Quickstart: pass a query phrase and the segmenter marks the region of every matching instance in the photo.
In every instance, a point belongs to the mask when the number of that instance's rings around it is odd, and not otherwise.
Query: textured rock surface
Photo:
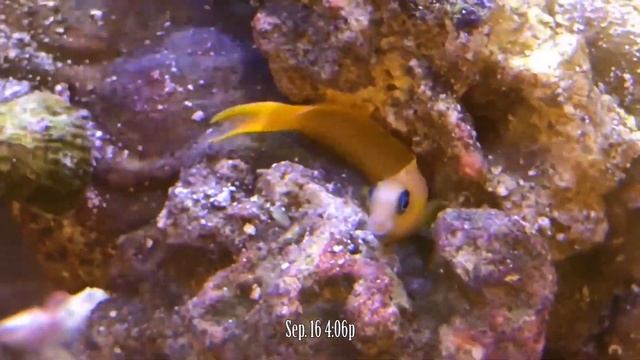
[[[73,107],[65,99],[47,92],[33,92],[0,105],[0,181],[1,185],[0,196],[6,201],[14,200],[49,213],[58,214],[66,212],[75,207],[89,182],[91,171],[91,143],[88,132],[90,115],[86,110]]]
[[[608,316],[603,323],[601,330],[601,343],[599,343],[601,353],[606,353],[612,357],[625,358],[631,359],[640,356],[640,347],[638,343],[638,338],[640,334],[638,331],[638,324],[640,324],[640,306],[639,302],[640,290],[637,284],[631,284],[627,290],[616,295],[615,300],[611,305]]]
[[[323,99],[368,105],[374,117],[414,149],[430,185],[432,201],[447,205],[430,232],[386,248],[362,229],[361,179],[307,142],[280,135],[239,139],[227,149],[207,150],[204,119],[223,107],[243,102],[278,98],[264,64],[249,40],[252,8],[242,1],[72,0],[56,1],[0,1],[0,76],[21,79],[0,82],[0,101],[9,101],[42,86],[90,111],[98,126],[92,130],[97,168],[82,205],[65,217],[46,217],[15,205],[14,213],[53,286],[73,292],[87,285],[107,287],[115,296],[96,310],[84,341],[70,345],[69,351],[85,359],[290,357],[375,358],[538,358],[544,349],[547,358],[634,357],[637,353],[637,289],[640,259],[635,221],[640,204],[639,167],[626,168],[639,151],[637,140],[639,39],[637,3],[629,0],[567,1],[468,0],[464,1],[383,0],[333,1],[263,0],[253,21],[253,37],[266,58],[279,88],[290,100],[311,102]],[[356,325],[356,341],[321,338],[301,341],[285,338],[285,319],[303,323],[313,319],[342,319]],[[0,284],[0,299],[8,292],[39,293],[27,282],[24,287]],[[553,306],[556,278],[550,259],[557,259],[558,289]],[[184,168],[178,182],[172,185],[178,168]],[[197,138],[196,149],[181,152]],[[199,163],[204,153],[216,155]],[[217,161],[222,156],[243,159]],[[17,310],[13,302],[4,311]]]
[[[76,95],[81,102],[85,103],[105,132],[116,138],[123,148],[147,156],[156,156],[170,153],[186,146],[206,130],[206,121],[217,111],[240,102],[254,100],[257,94],[263,97],[268,96],[255,86],[267,85],[265,71],[260,69],[257,56],[248,45],[212,28],[190,28],[185,30],[178,30],[166,35],[160,44],[141,47],[129,55],[117,59],[111,64],[98,68],[90,67],[69,69],[65,76],[77,81],[84,81]],[[250,87],[243,82],[245,77],[255,76]],[[85,77],[88,73],[95,77],[95,83]],[[194,116],[199,111],[202,115]]]
[[[31,86],[29,82],[25,81],[20,81],[12,79],[0,79],[0,103],[2,103],[13,100],[21,96],[27,95],[31,90]]]
[[[547,6],[542,0],[513,3],[509,1],[443,2],[438,5],[421,1],[300,2],[293,0],[273,0],[265,2],[253,22],[256,41],[267,57],[278,87],[294,101],[328,99],[369,104],[374,108],[374,115],[412,144],[416,152],[438,169],[432,180],[435,197],[451,197],[451,186],[440,186],[446,177],[483,180],[483,188],[494,194],[501,207],[510,213],[523,216],[529,226],[547,228],[554,257],[561,258],[604,241],[608,226],[602,196],[613,188],[634,156],[640,152],[634,119],[610,95],[630,97],[633,86],[624,93],[599,87],[602,76],[593,74],[591,62],[594,57],[617,58],[612,65],[621,75],[636,62],[638,45],[636,27],[621,20],[622,13],[638,16],[637,6],[624,2],[594,2],[588,10],[580,2],[558,2]],[[608,30],[615,34],[616,42],[606,42]],[[432,164],[443,155],[448,155],[443,164]],[[608,29],[595,25],[609,21]]]
[[[616,323],[628,321],[638,326],[637,320],[631,315],[626,319],[625,314],[632,309],[639,277],[640,248],[638,247],[639,229],[636,224],[638,213],[638,183],[640,173],[637,159],[629,169],[627,177],[618,190],[607,196],[607,213],[612,225],[606,245],[556,263],[559,279],[555,305],[550,316],[546,351],[549,358],[560,357],[601,358],[607,356],[615,357],[615,354],[609,354],[609,345],[614,345],[613,352],[617,351],[615,345],[619,345],[623,355],[633,359],[635,342],[628,337],[620,341],[611,341]],[[627,336],[623,331],[622,336]]]
[[[611,199],[609,209],[605,205],[605,197],[625,175],[624,171],[638,152],[637,117],[637,65],[640,47],[635,18],[640,14],[637,4],[631,1],[475,2],[447,2],[405,1],[307,2],[276,0],[265,1],[253,23],[256,42],[268,58],[278,87],[293,100],[308,101],[323,99],[371,104],[375,117],[411,143],[425,165],[433,197],[464,205],[488,204],[520,217],[528,232],[541,232],[548,240],[554,258],[576,257],[560,262],[560,294],[551,318],[548,356],[596,356],[608,353],[603,347],[594,345],[601,315],[611,305],[613,291],[637,277],[633,219],[639,205],[635,181],[626,186],[626,196]],[[468,177],[481,180],[479,188],[457,182]],[[619,207],[622,202],[630,203],[629,208]],[[603,244],[608,234],[612,240]]]
[[[39,298],[45,294],[45,287],[33,253],[25,245],[21,240],[18,227],[11,218],[7,205],[2,205],[0,209],[0,228],[3,235],[0,239],[0,315],[1,319],[26,307],[37,304]],[[4,103],[25,95],[32,91],[29,82],[10,79],[0,79],[0,103]],[[0,359],[4,356],[0,349]]]
[[[88,285],[103,286],[106,279],[105,272],[115,250],[115,239],[121,233],[144,225],[152,215],[161,209],[166,194],[156,189],[145,191],[134,199],[127,193],[121,193],[98,187],[89,187],[78,207],[70,213],[63,216],[48,216],[14,203],[13,212],[22,227],[22,235],[36,255],[48,278],[56,287],[70,291],[76,291]]]
[[[38,301],[45,293],[45,289],[35,256],[25,245],[21,240],[18,227],[10,217],[10,210],[4,205],[0,209],[0,227],[3,235],[0,239],[0,319],[29,306],[36,305]]]
[[[46,273],[57,286],[69,291],[76,291],[88,285],[103,285],[105,268],[115,248],[114,240],[123,233],[144,225],[161,210],[168,186],[181,166],[181,158],[172,161],[170,154],[177,149],[185,148],[205,132],[206,124],[202,121],[223,107],[257,98],[269,98],[271,86],[264,61],[251,46],[248,36],[250,14],[246,5],[220,4],[220,12],[212,13],[207,1],[175,2],[168,1],[136,3],[133,10],[126,1],[70,1],[42,4],[32,1],[0,2],[4,16],[0,21],[0,40],[1,72],[52,88],[89,109],[97,126],[92,128],[93,156],[97,163],[94,180],[77,209],[64,217],[50,218],[16,206],[14,212],[23,225],[26,240],[33,245]],[[147,157],[164,159],[147,166],[134,167],[132,175],[124,169],[113,171],[113,163],[129,158],[143,160]],[[224,33],[210,26],[219,24],[224,12],[247,19],[232,26],[226,25]],[[146,168],[158,174],[160,181],[144,184]],[[6,94],[25,91],[14,82],[14,88],[2,85]],[[150,22],[138,21],[147,17],[154,20]],[[199,150],[193,157],[207,151]]]
[[[543,237],[527,234],[523,220],[495,210],[447,210],[438,217],[434,229],[437,251],[451,264],[453,269],[470,288],[478,292],[479,298],[469,311],[455,316],[440,328],[440,354],[445,358],[531,358],[542,353],[549,310],[552,304],[555,291],[555,274],[547,247]]]
[[[383,250],[377,240],[364,230],[364,213],[352,198],[335,196],[336,186],[322,180],[323,174],[286,161],[256,172],[239,160],[207,161],[184,171],[179,182],[169,191],[168,201],[155,223],[121,237],[111,272],[111,283],[119,293],[137,293],[136,300],[125,298],[104,303],[94,315],[85,345],[76,343],[74,351],[85,358],[149,356],[180,358],[188,356],[221,357],[286,356],[308,357],[318,353],[337,358],[395,356],[421,357],[448,356],[481,352],[487,358],[500,355],[538,356],[541,351],[546,315],[554,293],[555,278],[546,246],[540,237],[528,235],[519,219],[494,210],[448,210],[436,222],[436,239],[442,258],[425,265],[424,256],[405,246],[398,254]],[[355,325],[356,336],[353,342],[325,337],[300,341],[286,337],[285,320],[302,323],[312,320],[345,320]],[[471,279],[463,268],[479,270]]]
[[[611,93],[619,98],[622,107],[637,118],[640,114],[640,92],[637,87],[640,76],[637,71],[640,64],[640,25],[640,7],[637,2],[628,0],[612,1],[591,1],[583,4],[571,4],[574,8],[566,7],[567,12],[565,15],[571,17],[584,17],[584,23],[587,29],[587,43],[590,49],[590,57],[593,68],[595,80],[604,84]]]

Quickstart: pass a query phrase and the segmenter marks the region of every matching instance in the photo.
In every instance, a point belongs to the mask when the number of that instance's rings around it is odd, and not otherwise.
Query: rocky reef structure
[[[300,102],[327,99],[371,105],[378,120],[411,144],[426,166],[432,197],[446,199],[450,206],[487,204],[523,219],[527,230],[545,235],[554,258],[560,261],[560,294],[552,318],[547,343],[549,356],[595,356],[606,353],[598,323],[607,318],[613,290],[636,282],[633,225],[619,223],[632,216],[621,204],[633,199],[634,180],[626,181],[627,197],[614,196],[606,203],[638,153],[637,106],[640,35],[634,21],[640,14],[637,4],[630,1],[555,1],[551,2],[473,1],[393,1],[315,2],[276,0],[264,2],[253,22],[255,40],[268,59],[277,85],[287,96]]]
[[[377,119],[402,136],[431,167],[437,166],[434,177],[445,176],[447,166],[434,163],[434,157],[452,165],[453,178],[471,178],[481,182],[486,190],[493,193],[505,212],[526,216],[528,224],[548,232],[554,258],[561,258],[603,242],[608,228],[603,197],[623,177],[625,169],[639,152],[637,130],[633,114],[612,96],[628,99],[630,93],[609,93],[600,87],[604,68],[625,74],[631,84],[638,79],[632,68],[636,61],[639,37],[631,19],[638,14],[637,7],[629,2],[596,2],[590,5],[574,2],[448,1],[435,3],[424,1],[346,1],[310,2],[290,0],[265,1],[253,22],[256,41],[267,58],[279,88],[293,100],[319,101],[324,99],[369,104],[375,109]],[[617,63],[591,65],[595,57],[604,57]],[[598,25],[610,21],[611,26],[603,29]],[[608,57],[604,50],[621,55]]]
[[[100,286],[105,280],[106,267],[115,249],[114,238],[145,224],[162,208],[168,187],[176,178],[184,156],[173,156],[177,149],[188,147],[207,130],[205,119],[226,106],[255,99],[274,97],[266,67],[250,44],[234,32],[224,33],[210,26],[219,22],[220,15],[204,8],[206,2],[196,1],[190,5],[148,1],[145,14],[156,19],[148,24],[138,21],[137,15],[128,8],[128,2],[95,2],[71,1],[58,4],[26,1],[18,3],[1,2],[7,33],[2,64],[4,73],[31,81],[34,86],[44,86],[64,92],[75,105],[89,110],[92,122],[90,133],[93,181],[84,189],[75,210],[60,217],[50,217],[16,204],[13,209],[23,226],[25,238],[35,249],[48,277],[61,288],[73,292],[89,285]],[[39,60],[41,53],[49,56],[53,65]],[[123,31],[136,35],[121,41]],[[203,8],[211,21],[204,22],[201,17]],[[13,22],[21,18],[30,18],[29,22]],[[243,24],[249,30],[249,17]],[[71,31],[78,39],[74,39],[66,33]],[[31,17],[32,12],[43,14]],[[15,38],[26,39],[16,43]]]
[[[425,271],[421,253],[408,262],[424,268],[416,275],[434,283],[433,290],[414,285],[409,293],[404,287],[411,271],[393,254],[385,253],[379,242],[362,228],[366,216],[354,198],[335,196],[335,187],[322,180],[323,174],[286,161],[255,173],[240,160],[206,161],[182,172],[180,181],[170,189],[168,201],[154,224],[120,238],[111,276],[113,284],[124,292],[133,286],[144,300],[117,299],[105,301],[93,315],[87,345],[74,350],[88,358],[149,355],[172,358],[199,357],[310,357],[320,353],[338,358],[394,356],[426,357],[480,354],[488,358],[507,355],[524,356],[540,353],[544,337],[544,327],[555,284],[549,253],[542,238],[528,235],[521,221],[496,210],[449,210],[438,218],[435,237],[442,254],[438,267],[455,269],[442,277],[433,269]],[[286,336],[286,320],[303,325],[315,319],[342,320],[355,326],[355,336],[352,342],[340,337],[299,340]],[[485,327],[488,319],[502,319],[494,327]],[[405,269],[406,278],[396,275],[399,267]],[[460,261],[478,261],[471,265]]]
[[[471,288],[478,290],[488,303],[474,306],[468,313],[454,315],[447,325],[440,327],[440,351],[443,358],[527,358],[541,353],[544,343],[546,322],[555,291],[555,273],[550,261],[550,256],[544,238],[529,235],[522,220],[495,210],[447,210],[439,216],[434,228],[437,252],[450,262],[454,270]]]
[[[509,358],[633,356],[637,353],[637,301],[640,252],[636,251],[639,165],[632,161],[640,152],[637,124],[640,39],[638,6],[634,1],[380,0],[337,1],[266,0],[254,7],[241,1],[138,1],[69,0],[54,2],[0,0],[0,76],[20,79],[0,83],[0,106],[43,94],[32,89],[45,88],[90,113],[95,124],[89,130],[93,178],[83,184],[78,205],[65,215],[45,215],[26,202],[13,205],[15,217],[52,286],[72,293],[88,285],[106,288],[111,296],[94,310],[84,337],[67,345],[64,351],[79,359],[296,357],[367,358]],[[427,231],[390,247],[364,230],[363,179],[337,159],[296,136],[274,135],[241,138],[210,150],[205,119],[226,106],[257,100],[280,99],[270,76],[282,94],[292,102],[331,101],[368,107],[376,120],[413,148],[430,186],[431,201],[444,207]],[[294,324],[338,322],[353,325],[355,338],[287,338],[287,320]],[[253,40],[266,59],[252,48]]]
[[[89,137],[89,124],[90,114],[85,110],[74,108],[65,99],[47,92],[34,92],[0,104],[0,171],[1,197],[6,201],[17,201],[48,213],[59,214],[74,208],[83,195],[91,174],[91,143]],[[23,92],[17,84],[3,82],[7,100]]]

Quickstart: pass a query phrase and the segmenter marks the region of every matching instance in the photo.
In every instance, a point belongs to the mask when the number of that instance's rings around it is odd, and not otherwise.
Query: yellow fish
[[[397,239],[410,235],[419,229],[425,220],[428,191],[427,184],[418,167],[415,156],[410,149],[379,125],[370,119],[368,112],[343,106],[329,104],[309,105],[292,105],[274,102],[257,102],[228,108],[214,116],[212,123],[235,120],[231,129],[213,141],[220,141],[240,134],[270,132],[291,131],[299,132],[336,153],[361,171],[373,185],[370,195],[368,229],[378,236]]]

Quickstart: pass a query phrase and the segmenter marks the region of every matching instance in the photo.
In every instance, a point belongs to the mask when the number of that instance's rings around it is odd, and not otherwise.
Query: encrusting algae
[[[16,201],[48,213],[58,214],[70,210],[76,205],[76,201],[83,195],[91,173],[91,144],[87,131],[90,114],[86,111],[72,107],[65,99],[47,92],[34,92],[0,105],[0,196],[6,199]]]

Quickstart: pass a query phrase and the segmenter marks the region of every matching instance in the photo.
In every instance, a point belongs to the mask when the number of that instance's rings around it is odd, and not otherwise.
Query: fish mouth
[[[376,236],[384,236],[386,235],[390,232],[392,227],[392,223],[388,221],[375,221],[369,220],[367,224],[367,230],[371,232]]]

